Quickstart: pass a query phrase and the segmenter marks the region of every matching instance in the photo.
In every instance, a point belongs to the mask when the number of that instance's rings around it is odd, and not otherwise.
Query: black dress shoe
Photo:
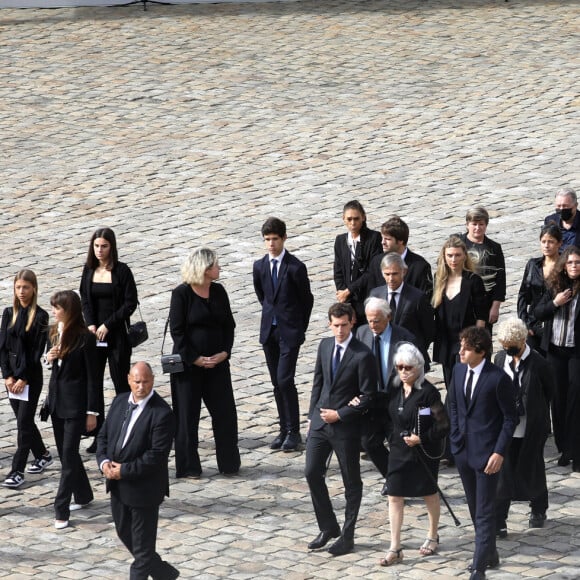
[[[470,576],[470,580],[482,580],[486,578],[486,574],[483,571],[473,570]]]
[[[341,536],[327,549],[329,553],[334,556],[338,556],[347,554],[353,551],[354,547],[354,541],[351,539],[347,539]]]
[[[562,467],[567,466],[569,465],[571,461],[569,457],[564,453],[562,453],[562,454],[558,460],[557,465]]]
[[[529,519],[529,528],[542,528],[546,519],[546,514],[542,513],[532,512]]]
[[[504,539],[507,538],[508,534],[508,532],[507,528],[501,528],[496,531],[496,537],[500,539]]]
[[[280,450],[286,438],[286,433],[284,432],[280,432],[278,436],[274,439],[270,445],[270,449],[275,450]]]
[[[499,555],[497,551],[497,549],[488,560],[487,564],[487,568],[492,569],[496,568],[498,567],[500,562],[499,557]],[[474,572],[473,565],[469,563],[468,567],[468,571],[470,572]]]
[[[302,443],[302,439],[299,433],[295,432],[289,432],[286,437],[282,445],[282,451],[293,451],[297,450],[300,444]]]
[[[327,544],[330,539],[335,538],[340,536],[340,530],[339,529],[331,531],[321,531],[315,539],[308,544],[308,549],[313,550],[318,549],[323,547]]]
[[[385,482],[380,492],[382,496],[388,496],[388,482],[386,479]]]

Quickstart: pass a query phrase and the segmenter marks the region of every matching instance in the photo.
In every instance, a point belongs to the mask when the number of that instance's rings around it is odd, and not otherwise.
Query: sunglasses
[[[396,365],[396,369],[399,371],[403,371],[403,370],[408,372],[414,370],[415,367],[410,365],[406,365],[400,364],[401,365]]]

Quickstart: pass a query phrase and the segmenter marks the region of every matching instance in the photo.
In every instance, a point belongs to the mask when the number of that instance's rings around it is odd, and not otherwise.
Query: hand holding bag
[[[162,370],[164,374],[171,374],[183,372],[184,367],[181,355],[178,353],[174,354],[170,354],[164,355],[163,351],[166,335],[169,323],[169,315],[168,317],[165,326],[162,344],[161,349],[161,362]]]
[[[146,341],[148,338],[148,332],[146,324],[143,320],[142,314],[140,308],[140,304],[141,303],[137,302],[139,311],[139,315],[141,320],[129,326],[127,330],[129,343],[131,344],[132,348],[134,348]]]

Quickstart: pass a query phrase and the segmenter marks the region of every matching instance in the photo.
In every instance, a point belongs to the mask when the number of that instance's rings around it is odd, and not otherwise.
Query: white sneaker
[[[67,520],[54,520],[54,527],[59,530],[68,527],[69,523],[69,521]]]
[[[77,511],[82,509],[88,506],[90,504],[82,504],[74,503],[74,502],[69,505],[69,510],[72,511]]]

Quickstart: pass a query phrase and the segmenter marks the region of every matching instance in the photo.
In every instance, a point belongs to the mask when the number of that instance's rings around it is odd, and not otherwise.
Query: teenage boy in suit
[[[261,231],[268,253],[253,264],[253,280],[255,291],[262,308],[260,331],[260,338],[274,390],[274,394],[279,418],[279,433],[270,445],[271,450],[295,451],[301,444],[298,393],[295,384],[296,367],[300,346],[304,341],[313,305],[313,300],[306,266],[283,247],[287,238],[285,222],[277,218],[271,216],[263,225]]]

